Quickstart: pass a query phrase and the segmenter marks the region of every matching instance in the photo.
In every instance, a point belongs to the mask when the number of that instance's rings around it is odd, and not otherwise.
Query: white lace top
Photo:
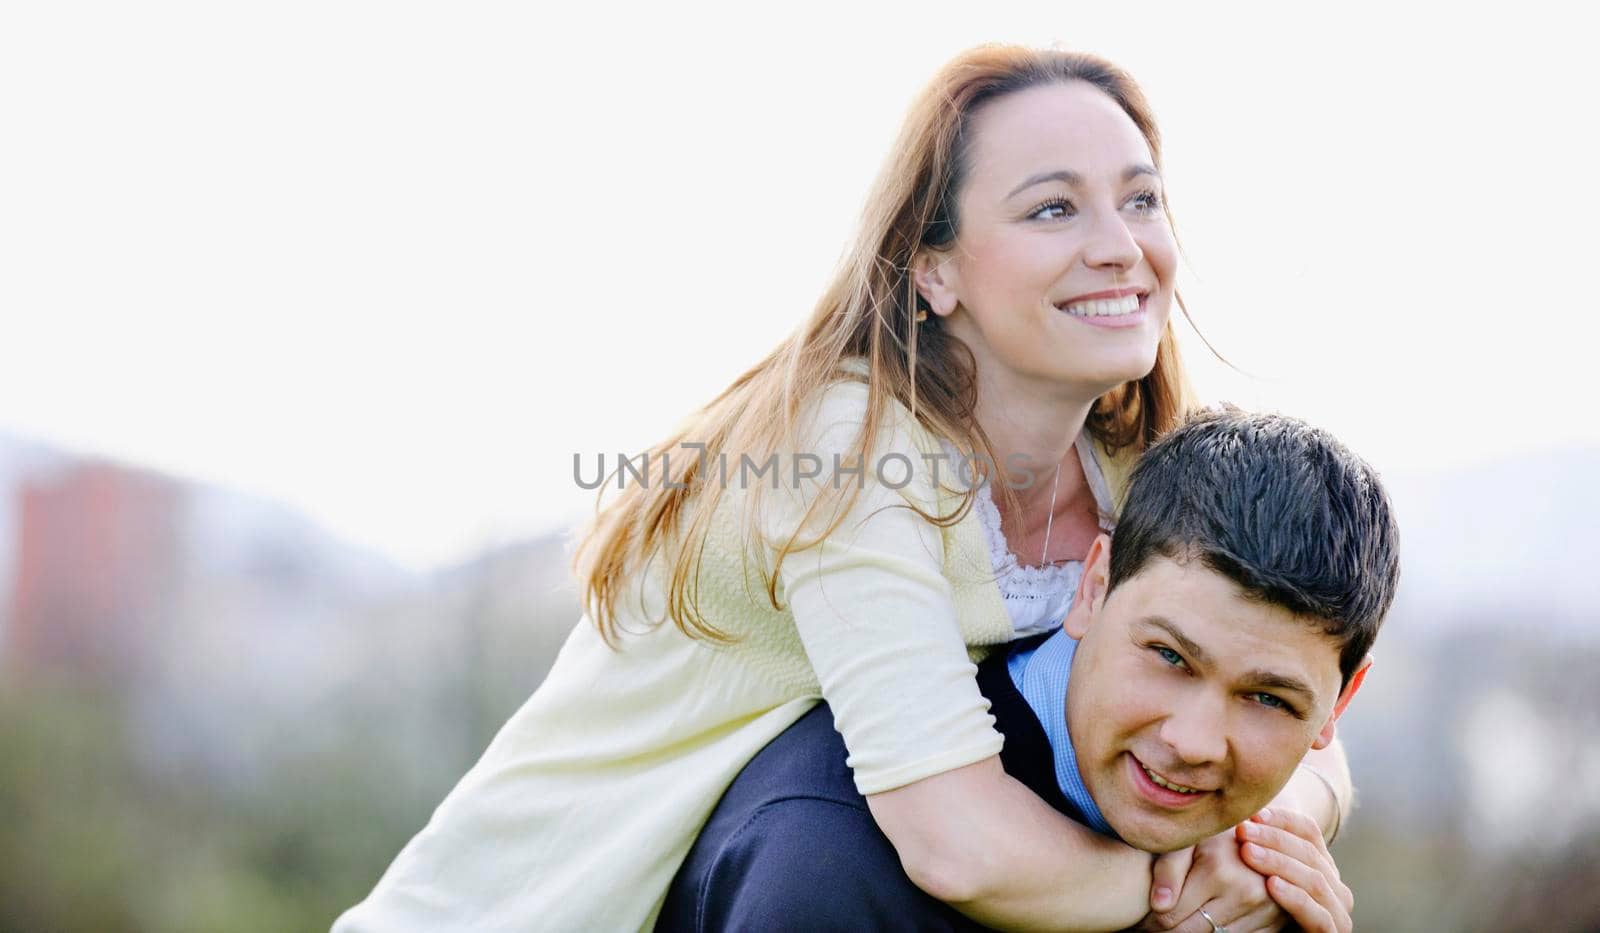
[[[1010,549],[1001,526],[1001,516],[993,498],[990,484],[986,482],[973,504],[989,545],[991,559],[1001,594],[1013,624],[1014,638],[1021,638],[1052,630],[1060,625],[1071,605],[1083,573],[1083,561],[1075,560],[1038,567],[1022,566]],[[1081,432],[1075,446],[1100,514],[1100,528],[1108,533],[1114,528],[1112,498],[1092,444]]]

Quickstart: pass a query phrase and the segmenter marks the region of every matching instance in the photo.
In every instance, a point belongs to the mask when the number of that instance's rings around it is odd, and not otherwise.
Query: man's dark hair
[[[1375,471],[1326,432],[1284,415],[1247,413],[1232,408],[1199,412],[1147,450],[1134,470],[1111,547],[1110,590],[1136,575],[1155,555],[1183,562],[1195,560],[1235,581],[1248,594],[1320,623],[1323,632],[1340,640],[1341,690],[1365,657],[1394,598],[1399,572],[1399,538],[1390,503]]]

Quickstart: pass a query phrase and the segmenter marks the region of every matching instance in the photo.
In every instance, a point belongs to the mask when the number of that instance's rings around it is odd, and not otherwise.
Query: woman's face
[[[1085,82],[1037,86],[993,100],[974,114],[966,177],[958,196],[958,237],[950,249],[919,256],[917,281],[923,295],[952,331],[974,351],[983,382],[1003,392],[1045,392],[1089,399],[1150,372],[1171,306],[1177,249],[1162,203],[1162,185],[1150,149],[1136,126],[1111,97]]]

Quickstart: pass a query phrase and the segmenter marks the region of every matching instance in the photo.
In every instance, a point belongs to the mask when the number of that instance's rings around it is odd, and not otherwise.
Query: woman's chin
[[[1097,397],[1131,382],[1137,381],[1149,375],[1154,368],[1155,354],[1153,350],[1147,356],[1132,358],[1126,361],[1108,360],[1099,361],[1098,365],[1080,368],[1073,374],[1075,381],[1090,380],[1098,387]]]

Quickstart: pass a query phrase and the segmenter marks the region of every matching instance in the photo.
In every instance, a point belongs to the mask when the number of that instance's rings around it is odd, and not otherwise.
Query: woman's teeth
[[[1102,299],[1095,299],[1068,304],[1061,308],[1068,313],[1080,317],[1111,316],[1133,313],[1139,309],[1139,295],[1129,295],[1120,298]]]
[[[1147,768],[1143,768],[1146,774],[1152,782],[1164,788],[1181,793],[1192,794],[1202,793],[1197,789],[1188,787],[1170,782],[1165,780]]]

